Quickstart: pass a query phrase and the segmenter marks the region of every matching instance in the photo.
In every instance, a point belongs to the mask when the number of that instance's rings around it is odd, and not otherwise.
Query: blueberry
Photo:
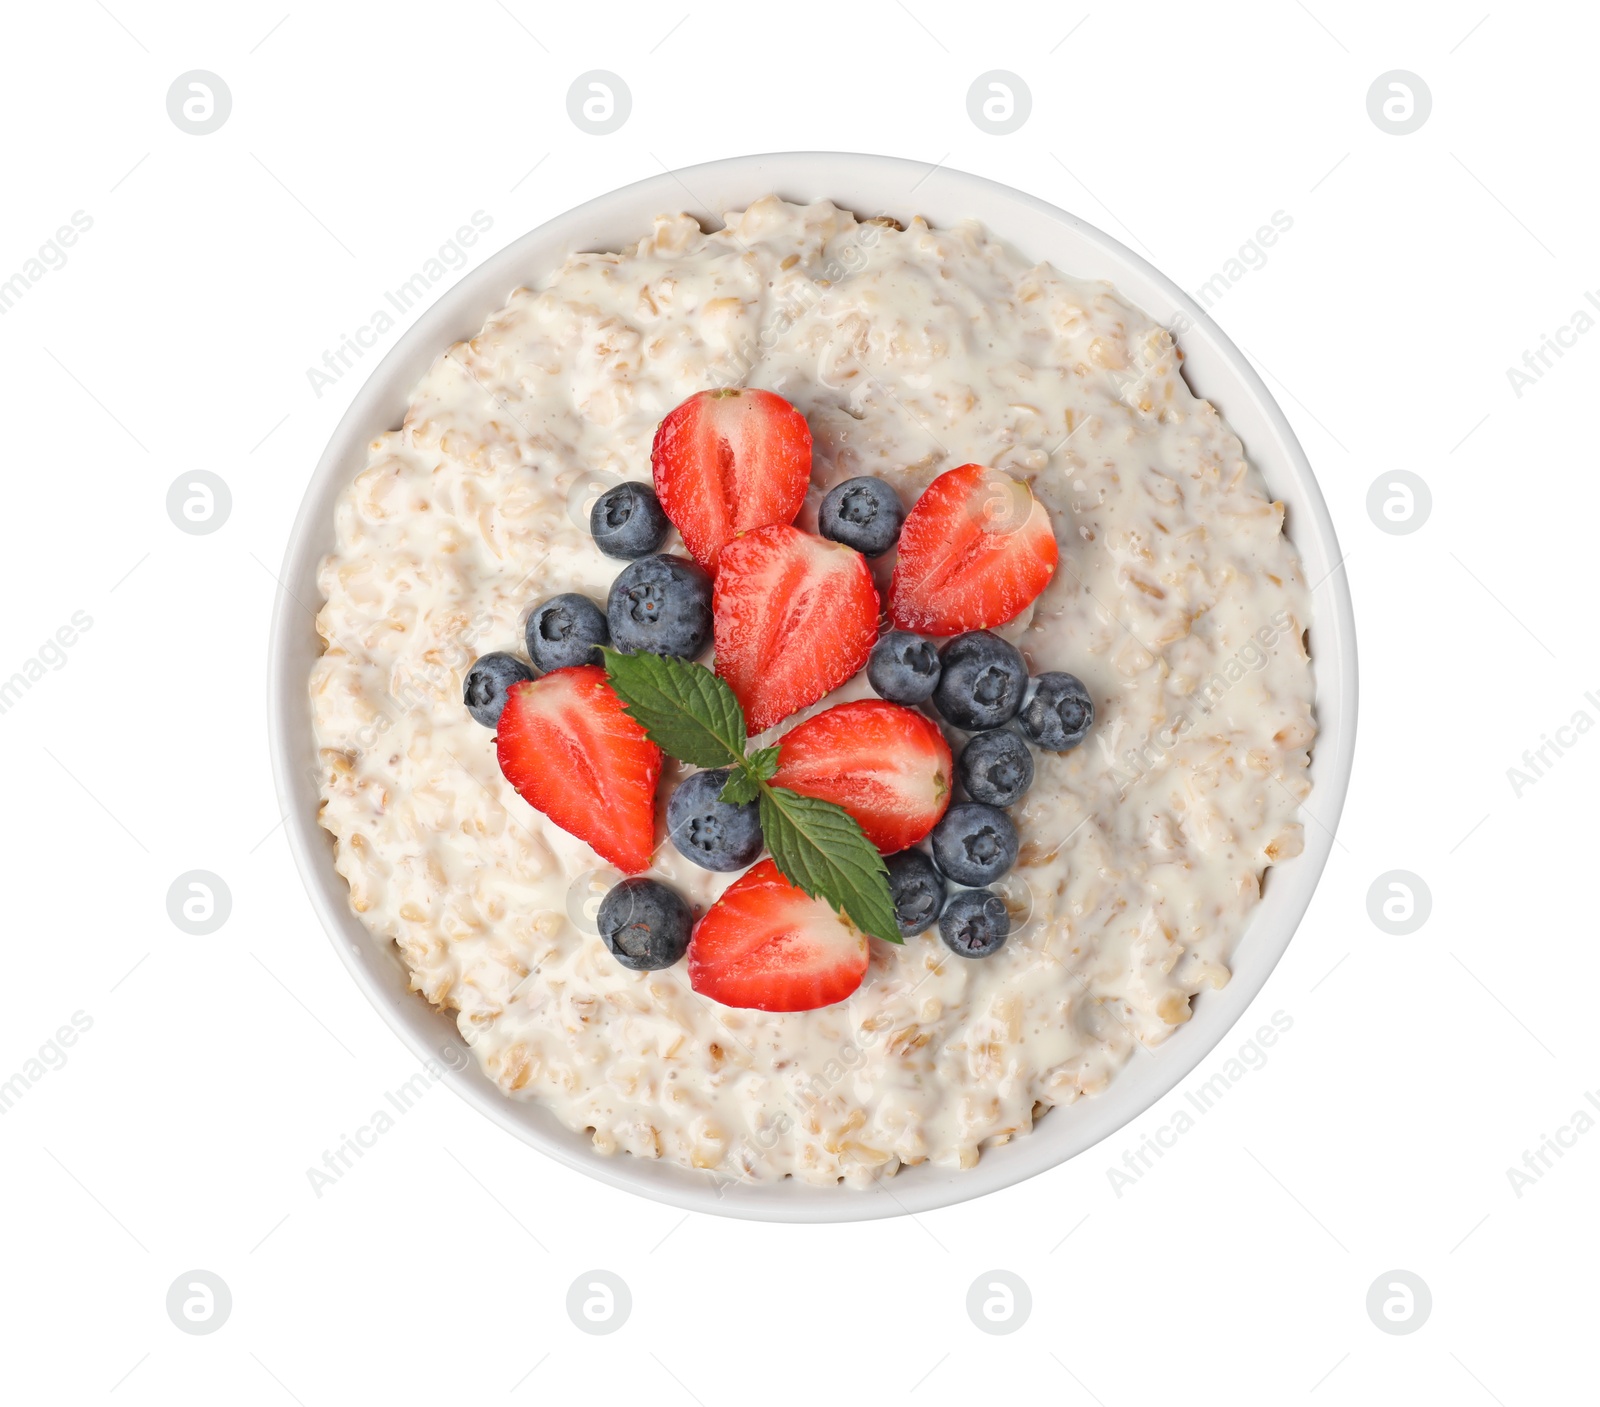
[[[627,653],[647,652],[690,659],[702,654],[712,634],[712,584],[709,576],[696,563],[676,555],[662,554],[640,558],[624,569],[612,584],[606,612],[613,646]]]
[[[757,803],[733,804],[718,799],[732,769],[698,771],[684,780],[672,794],[667,811],[668,832],[675,846],[688,860],[710,871],[730,871],[742,869],[753,863],[764,845]]]
[[[930,641],[906,631],[894,630],[883,636],[873,648],[867,664],[868,681],[881,698],[904,705],[916,705],[931,698],[940,678],[941,666],[937,651]]]
[[[693,920],[687,904],[677,893],[656,880],[637,877],[624,879],[610,889],[602,901],[598,913],[598,926],[601,938],[623,967],[639,972],[668,968],[678,962],[687,950]]]
[[[918,849],[907,849],[886,858],[890,889],[897,925],[902,936],[909,937],[924,932],[933,925],[944,902],[946,891],[946,882],[928,855]]]
[[[967,795],[974,801],[997,807],[1006,807],[1017,801],[1027,790],[1033,780],[1034,766],[1031,752],[1022,737],[1008,728],[975,734],[963,749],[957,762],[957,772]]]
[[[876,557],[888,551],[896,543],[906,512],[894,490],[882,480],[867,475],[842,482],[827,494],[819,509],[819,532],[822,537],[847,545],[869,557]]]
[[[527,664],[517,657],[504,652],[493,652],[480,657],[470,668],[464,682],[463,701],[474,719],[486,727],[495,728],[504,709],[510,689],[515,684],[533,679],[534,674]]]
[[[940,650],[941,674],[933,695],[934,706],[951,723],[970,732],[1000,727],[1017,713],[1028,684],[1027,668],[1018,649],[990,631],[973,631],[955,637]]]
[[[963,803],[951,806],[931,833],[933,856],[942,874],[959,884],[977,886],[992,882],[1006,872],[1016,860],[1018,852],[1017,834],[1008,814],[995,807],[979,803]]]
[[[634,482],[625,482],[611,489],[594,503],[590,517],[590,530],[600,551],[610,557],[628,560],[640,558],[656,552],[667,533],[670,525],[653,490],[648,486]]]
[[[1009,935],[1010,917],[1004,902],[992,890],[976,888],[961,891],[951,898],[939,920],[940,937],[952,951],[964,957],[979,958],[991,955],[1003,947]]]
[[[564,593],[543,602],[531,613],[526,626],[526,644],[529,656],[540,670],[547,672],[566,667],[601,663],[598,647],[609,643],[609,633],[605,616],[590,598],[574,593]]]
[[[1038,677],[1036,690],[1023,708],[1019,722],[1024,732],[1041,748],[1050,751],[1067,751],[1081,743],[1094,722],[1095,712],[1092,699],[1085,685],[1077,677],[1065,672],[1048,672]]]

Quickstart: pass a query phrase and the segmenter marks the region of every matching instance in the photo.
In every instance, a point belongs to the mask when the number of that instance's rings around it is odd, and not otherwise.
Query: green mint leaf
[[[770,746],[759,750],[743,760],[742,764],[733,772],[720,795],[720,800],[733,804],[745,804],[757,799],[760,789],[759,784],[773,776],[777,768],[780,749],[776,746]]]
[[[719,797],[721,801],[737,805],[741,805],[756,800],[759,792],[759,783],[744,766],[733,770]]]
[[[895,918],[884,861],[853,818],[836,804],[763,783],[760,789],[760,818],[767,848],[780,871],[797,887],[848,915],[863,932],[895,944],[903,942]]]
[[[743,711],[726,683],[701,664],[649,653],[627,654],[608,648],[601,648],[609,681],[626,709],[658,746],[674,757],[703,769],[742,764],[747,737]]]

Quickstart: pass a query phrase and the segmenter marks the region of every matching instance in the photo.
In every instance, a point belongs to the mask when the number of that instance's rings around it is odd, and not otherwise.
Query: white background
[[[1578,8],[1300,3],[982,6],[931,0],[824,7],[463,4],[304,7],[66,0],[9,10],[2,281],[81,209],[93,227],[0,318],[8,494],[0,678],[22,667],[79,610],[94,624],[0,719],[10,877],[0,1081],[81,1011],[93,1026],[0,1117],[6,1378],[17,1400],[305,1403],[382,1400],[907,1401],[1528,1403],[1590,1395],[1598,1129],[1517,1196],[1506,1173],[1600,1088],[1595,923],[1586,906],[1600,737],[1587,735],[1518,798],[1506,770],[1600,690],[1592,643],[1595,335],[1517,395],[1506,372],[1596,290],[1593,67],[1600,31]],[[565,1172],[435,1091],[320,1199],[305,1174],[417,1068],[336,961],[293,872],[265,762],[265,639],[276,570],[304,482],[339,414],[398,329],[319,399],[305,373],[479,209],[494,221],[473,262],[572,204],[642,176],[727,154],[799,148],[881,151],[988,174],[1082,214],[1196,290],[1279,210],[1294,226],[1212,309],[1263,369],[1314,461],[1340,531],[1359,617],[1363,692],[1357,771],[1332,860],[1302,930],[1250,1015],[1183,1088],[1195,1089],[1275,1010],[1293,1029],[1120,1198],[1107,1171],[1182,1106],[1182,1091],[1074,1163],[999,1195],[916,1219],[805,1229],[687,1216]],[[611,1337],[582,1335],[564,1311],[568,1284],[598,1266],[627,1280],[633,1316]],[[996,67],[1020,73],[1034,94],[1030,120],[1007,137],[980,132],[965,104],[974,77]],[[1009,1337],[980,1334],[965,1313],[968,1285],[994,1267],[1027,1281],[1033,1315]],[[1374,1278],[1399,1267],[1432,1287],[1432,1318],[1408,1337],[1379,1333],[1364,1308]],[[566,116],[567,87],[589,68],[622,75],[634,110],[614,136],[585,135]],[[234,908],[220,932],[195,938],[168,921],[167,887],[191,868],[223,876]],[[164,1308],[169,1284],[200,1267],[232,1288],[232,1317],[208,1337],[180,1334]],[[166,516],[168,484],[201,468],[227,481],[233,513],[215,535],[185,536]],[[1424,877],[1434,908],[1419,932],[1390,937],[1368,918],[1368,886],[1392,868]],[[195,137],[167,117],[168,85],[195,67],[224,77],[234,109],[218,132]],[[1434,512],[1420,532],[1389,536],[1367,516],[1368,486],[1398,468],[1427,480]],[[1388,69],[1419,73],[1434,96],[1426,125],[1394,137],[1368,119],[1366,91]]]

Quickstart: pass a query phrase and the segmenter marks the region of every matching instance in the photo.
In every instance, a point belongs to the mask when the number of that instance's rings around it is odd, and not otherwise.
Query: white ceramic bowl
[[[838,153],[787,153],[726,159],[646,179],[574,209],[516,240],[441,296],[379,364],[344,415],[312,476],[288,544],[271,630],[269,715],[274,776],[293,854],[318,914],[356,982],[419,1058],[455,1066],[445,1077],[472,1105],[527,1144],[602,1181],[682,1208],[771,1221],[818,1222],[864,1219],[925,1211],[999,1189],[1045,1171],[1082,1152],[1143,1113],[1186,1076],[1233,1026],[1268,979],[1307,908],[1329,853],[1353,763],[1357,686],[1353,613],[1334,527],[1304,452],[1260,377],[1204,311],[1177,286],[1117,241],[1059,208],[979,176],[896,158]],[[1123,295],[1180,335],[1189,384],[1219,407],[1274,494],[1288,505],[1288,528],[1316,590],[1311,632],[1318,723],[1304,853],[1270,871],[1262,902],[1238,945],[1230,984],[1196,998],[1193,1018],[1149,1058],[1136,1058],[1116,1076],[1106,1093],[1048,1113],[1030,1134],[985,1153],[974,1170],[910,1167],[873,1190],[814,1188],[793,1181],[733,1187],[676,1166],[595,1152],[588,1136],[568,1130],[536,1103],[512,1101],[466,1059],[453,1021],[412,992],[395,947],[370,935],[349,907],[347,885],[334,868],[332,839],[318,826],[308,676],[321,647],[314,626],[317,563],[332,546],[335,500],[364,464],[369,439],[401,423],[408,393],[439,353],[475,333],[518,284],[532,284],[574,251],[614,250],[642,237],[656,214],[689,208],[708,228],[720,228],[722,215],[772,192],[800,202],[825,197],[862,215],[923,216],[936,227],[974,216],[1026,255],[1073,275],[1109,279]]]

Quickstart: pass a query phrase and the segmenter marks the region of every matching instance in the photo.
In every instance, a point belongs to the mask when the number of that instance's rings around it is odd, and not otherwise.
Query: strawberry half
[[[890,585],[889,612],[895,627],[938,636],[996,627],[1014,618],[1036,599],[1055,574],[1059,552],[1048,514],[1026,485],[997,470],[970,463],[935,478],[908,514],[900,535],[898,557]]]
[[[711,571],[721,548],[738,533],[776,523],[791,523],[802,504],[810,478],[812,438],[805,418],[783,398],[769,391],[733,388],[699,392],[677,407],[659,424],[651,454],[654,485],[660,504],[696,561]]]
[[[600,665],[566,667],[512,687],[497,728],[496,745],[502,774],[528,803],[627,875],[648,869],[654,846],[655,787],[662,768],[662,751],[624,710]]]
[[[867,561],[855,549],[808,535],[788,525],[772,525],[741,535],[722,548],[713,592],[713,623],[716,671],[729,685],[744,709],[750,734],[758,734],[842,684],[865,665],[878,633],[879,599]]]
[[[883,700],[863,700],[834,706],[796,726],[779,741],[779,762],[772,782],[803,794],[836,803],[857,821],[870,842],[886,855],[902,850],[924,839],[949,808],[953,764],[951,750],[939,727],[924,714]]]
[[[841,1001],[858,989],[868,966],[868,939],[826,903],[810,897],[784,877],[771,859],[761,861],[722,893],[694,927],[688,951],[688,969],[693,990],[727,1006],[782,1012],[811,1010]]]

